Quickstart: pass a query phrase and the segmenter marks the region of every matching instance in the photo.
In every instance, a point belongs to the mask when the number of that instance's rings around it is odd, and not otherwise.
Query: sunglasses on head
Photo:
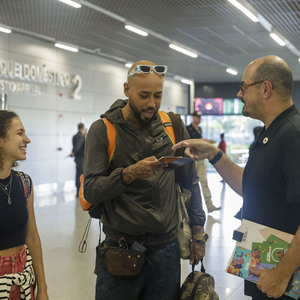
[[[153,70],[158,74],[165,74],[167,71],[167,66],[163,65],[149,66],[151,65],[138,65],[129,73],[128,78],[133,76],[134,74],[138,72],[143,73],[150,73],[152,69]]]

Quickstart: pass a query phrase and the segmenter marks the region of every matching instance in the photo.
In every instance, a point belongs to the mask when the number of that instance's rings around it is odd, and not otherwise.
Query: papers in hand
[[[168,163],[168,166],[164,169],[175,169],[193,161],[193,160],[194,159],[185,157],[179,156],[164,156],[159,159],[159,161],[164,161]]]

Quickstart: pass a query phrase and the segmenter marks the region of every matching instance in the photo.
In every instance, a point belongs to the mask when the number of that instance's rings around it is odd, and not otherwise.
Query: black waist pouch
[[[128,277],[132,277],[138,275],[142,270],[145,260],[145,254],[139,251],[131,249],[126,249],[118,247],[111,247],[107,246],[103,241],[101,244],[96,247],[96,259],[95,274],[98,275],[98,270],[102,267],[106,268],[111,275],[117,276]]]

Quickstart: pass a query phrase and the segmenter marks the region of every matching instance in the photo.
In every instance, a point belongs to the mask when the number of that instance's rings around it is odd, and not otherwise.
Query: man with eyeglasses
[[[127,82],[124,83],[124,93],[128,100],[117,100],[103,116],[112,123],[116,131],[115,149],[111,161],[108,156],[107,130],[103,120],[95,121],[90,128],[86,141],[84,169],[85,182],[84,193],[86,199],[93,204],[100,204],[104,210],[100,220],[103,224],[103,230],[106,235],[105,243],[101,243],[102,252],[96,256],[98,260],[104,262],[97,264],[96,300],[103,299],[113,300],[118,299],[157,299],[174,300],[180,285],[180,255],[176,237],[176,229],[178,221],[177,202],[174,170],[165,170],[166,164],[157,160],[161,157],[174,155],[172,142],[164,129],[167,123],[163,125],[158,111],[162,101],[164,77],[167,71],[167,66],[155,64],[149,61],[140,61],[133,64],[128,73]],[[186,174],[177,178],[182,186],[190,190],[192,195],[189,211],[190,220],[192,228],[193,239],[190,244],[190,263],[198,264],[199,260],[205,255],[205,244],[207,237],[203,228],[206,218],[203,210],[199,186],[194,161],[182,168]],[[100,254],[105,252],[105,247],[116,247],[138,249],[145,252],[146,259],[141,272],[134,276],[128,278],[110,274],[107,267],[108,259]],[[188,134],[179,116],[179,124],[182,128],[184,139],[188,138]]]
[[[300,190],[299,186],[300,172],[300,115],[293,103],[292,96],[293,79],[291,69],[279,56],[266,56],[251,62],[246,69],[237,95],[244,104],[242,112],[244,116],[260,120],[265,124],[249,152],[249,159],[244,169],[235,164],[215,146],[200,140],[189,140],[181,142],[172,148],[176,149],[182,147],[187,147],[185,152],[194,158],[201,159],[208,158],[222,177],[239,195],[243,196],[242,218],[295,235],[291,245],[275,269],[269,270],[257,270],[250,268],[251,272],[259,276],[257,285],[249,281],[245,281],[245,295],[251,296],[253,300],[276,299],[291,299],[290,297],[283,295],[293,274],[300,265]]]

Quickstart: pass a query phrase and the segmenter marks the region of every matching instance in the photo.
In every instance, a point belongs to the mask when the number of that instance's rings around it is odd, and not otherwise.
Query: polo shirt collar
[[[293,115],[297,113],[298,111],[295,106],[294,104],[284,111],[274,119],[267,130],[266,129],[264,125],[263,129],[260,132],[257,138],[253,147],[255,147],[255,144],[267,144],[270,139],[271,139],[278,129],[286,119]]]

